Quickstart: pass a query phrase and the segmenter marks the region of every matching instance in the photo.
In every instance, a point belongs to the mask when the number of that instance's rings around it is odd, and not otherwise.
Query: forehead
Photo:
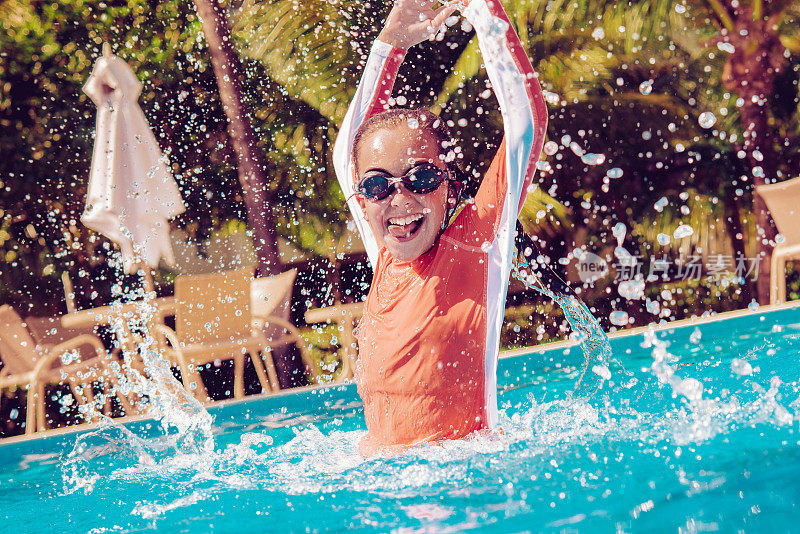
[[[358,170],[364,170],[376,167],[393,172],[403,172],[408,166],[421,159],[437,161],[443,150],[433,133],[428,130],[417,128],[413,129],[404,124],[383,127],[369,134],[361,141],[356,158]]]

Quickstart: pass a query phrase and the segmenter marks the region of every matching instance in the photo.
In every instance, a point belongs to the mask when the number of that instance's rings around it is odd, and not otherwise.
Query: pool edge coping
[[[693,317],[663,324],[654,324],[621,330],[607,334],[610,339],[630,337],[652,330],[660,331],[705,324],[710,322],[791,309],[800,307],[800,300],[785,303],[761,306],[755,310],[744,309]],[[265,393],[250,395],[240,399],[227,399],[211,403],[203,403],[204,408],[214,410],[248,402],[304,393],[321,391],[334,388],[347,387],[353,384],[352,380],[338,383],[304,386],[282,390],[275,393]],[[24,434],[0,439],[0,446],[15,444],[35,440],[89,431],[98,427],[100,423],[88,422],[39,432],[30,435]],[[565,340],[526,347],[501,351],[498,359],[511,358],[532,353],[569,348],[579,345],[575,340]],[[125,424],[150,420],[156,421],[154,416],[144,414],[113,418],[114,422]]]

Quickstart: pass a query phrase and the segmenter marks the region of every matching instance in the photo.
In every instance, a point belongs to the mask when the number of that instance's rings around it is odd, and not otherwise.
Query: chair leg
[[[779,260],[779,267],[778,290],[778,294],[779,302],[787,302],[787,293],[786,282],[787,278],[786,273],[786,263],[787,257],[782,255]]]
[[[114,373],[109,371],[108,375],[108,380],[111,386],[110,391],[114,393],[121,405],[126,416],[140,413],[138,409],[134,407],[127,396],[120,391],[120,385],[118,380]]]
[[[234,355],[234,398],[239,399],[245,396],[243,375],[244,369],[244,361],[245,351]]]
[[[87,401],[83,394],[81,390],[73,379],[69,379],[68,382],[76,402],[79,406],[86,403]]]
[[[27,401],[26,418],[26,435],[31,435],[36,432],[36,415],[38,408],[38,400],[37,398],[38,384],[35,382],[28,386],[26,403]]]
[[[42,431],[46,430],[45,398],[45,386],[42,382],[37,385],[37,394],[39,401],[37,404],[37,409],[36,413],[37,421],[36,425],[37,427],[37,431]]]
[[[780,252],[774,249],[773,252],[770,269],[770,304],[774,304],[778,303],[779,293],[778,283],[779,281],[779,260]]]
[[[261,358],[260,353],[256,352],[250,352],[248,353],[256,371],[258,378],[262,388],[262,392],[272,392],[273,390],[272,385],[269,380],[265,372]]]
[[[84,385],[83,389],[86,393],[85,394],[87,401],[87,406],[92,406],[90,407],[96,408],[96,403],[93,392],[92,382],[90,381]],[[85,420],[89,421],[88,417]],[[87,415],[88,416],[88,412]]]
[[[273,392],[276,392],[280,390],[280,385],[278,380],[274,362],[271,351],[270,347],[266,347],[261,353],[261,358],[266,361],[266,366],[267,372],[272,389]]]
[[[187,362],[179,352],[179,365],[182,379],[185,389],[195,396],[202,404],[212,400],[208,394],[197,367],[194,363]]]

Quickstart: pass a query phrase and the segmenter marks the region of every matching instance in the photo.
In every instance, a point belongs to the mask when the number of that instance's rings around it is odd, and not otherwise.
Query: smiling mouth
[[[423,214],[415,214],[402,217],[392,217],[387,220],[387,225],[388,233],[393,237],[399,240],[406,240],[411,239],[420,228],[424,219]]]

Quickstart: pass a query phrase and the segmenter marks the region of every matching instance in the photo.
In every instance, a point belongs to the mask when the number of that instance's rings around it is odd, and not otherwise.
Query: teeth
[[[413,214],[415,215],[410,215],[403,217],[394,217],[388,219],[389,224],[396,225],[407,225],[419,220],[421,220],[423,216],[420,214]]]

